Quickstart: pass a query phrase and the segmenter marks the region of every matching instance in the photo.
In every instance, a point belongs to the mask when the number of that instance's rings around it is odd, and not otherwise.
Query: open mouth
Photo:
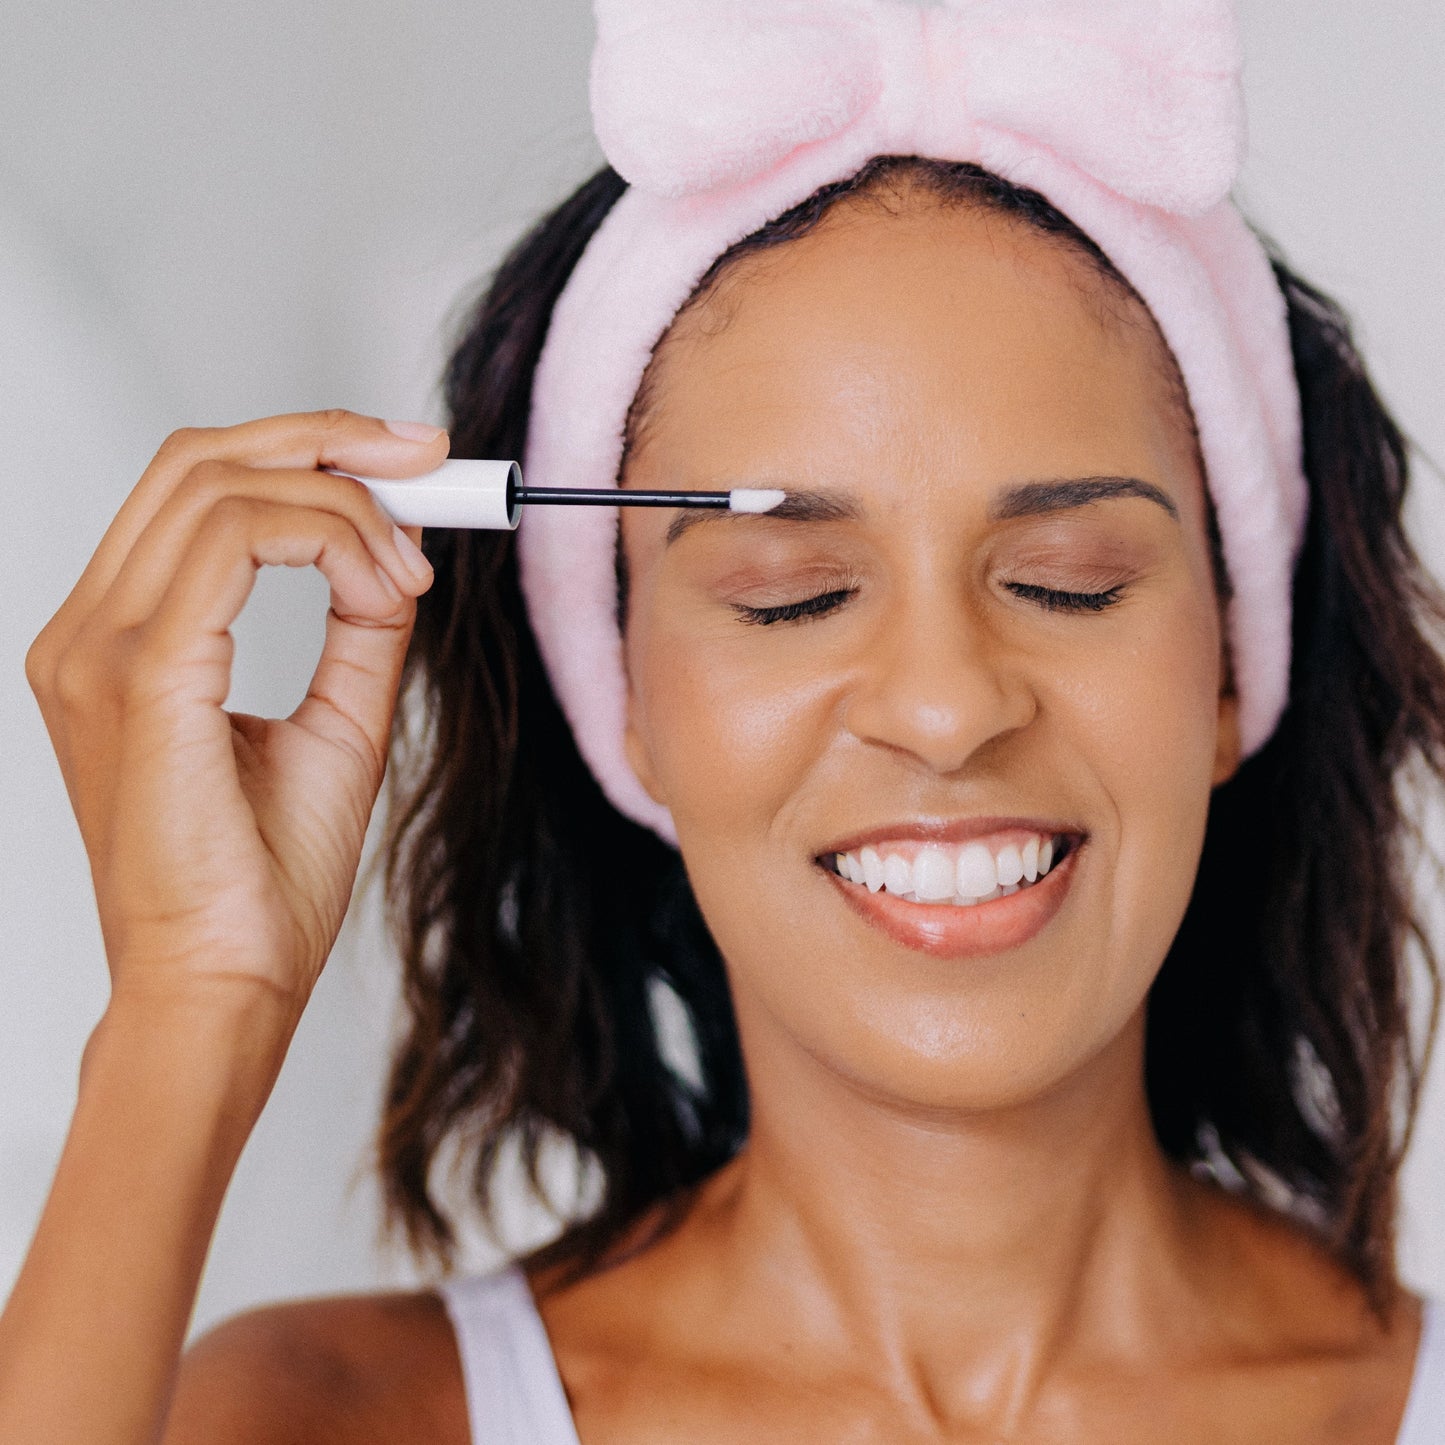
[[[1048,834],[1011,830],[1008,836],[962,843],[922,842],[911,840],[884,841],[845,852],[828,854],[818,859],[821,865],[848,882],[913,903],[971,908],[1033,888],[1065,860],[1080,840],[1068,832]]]

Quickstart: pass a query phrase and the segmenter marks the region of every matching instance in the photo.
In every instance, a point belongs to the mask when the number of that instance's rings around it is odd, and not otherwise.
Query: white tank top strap
[[[1445,1300],[1425,1301],[1421,1336],[1418,1348],[1412,1386],[1397,1445],[1437,1445],[1445,1440]]]
[[[473,1445],[580,1445],[551,1346],[522,1271],[513,1266],[488,1275],[461,1278],[444,1282],[438,1289],[456,1334],[461,1361]]]

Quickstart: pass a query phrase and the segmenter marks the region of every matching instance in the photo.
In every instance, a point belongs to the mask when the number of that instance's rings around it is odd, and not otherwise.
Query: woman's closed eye
[[[849,587],[832,589],[796,600],[769,606],[760,606],[737,603],[731,604],[741,620],[746,623],[765,626],[781,623],[794,622],[823,615],[834,610],[853,596],[857,589]]]
[[[1064,612],[1101,612],[1119,601],[1124,593],[1123,583],[1098,591],[1068,590],[1021,582],[1005,582],[1004,589],[1023,600],[1035,603],[1049,611]]]
[[[1101,590],[1073,590],[1022,582],[1008,582],[1003,585],[1008,592],[1047,611],[1069,613],[1100,613],[1122,600],[1126,587],[1121,583]],[[742,622],[763,626],[795,622],[822,616],[834,611],[855,595],[857,588],[850,587],[832,589],[787,602],[771,605],[731,604]]]

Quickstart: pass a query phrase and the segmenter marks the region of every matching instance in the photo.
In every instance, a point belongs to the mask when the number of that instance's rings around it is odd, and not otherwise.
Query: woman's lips
[[[988,955],[1019,947],[1040,932],[1054,917],[1068,893],[1082,847],[1082,839],[1070,839],[1066,853],[1044,877],[1014,893],[969,906],[915,902],[850,881],[828,868],[823,869],[857,915],[903,946],[940,957],[959,958]]]

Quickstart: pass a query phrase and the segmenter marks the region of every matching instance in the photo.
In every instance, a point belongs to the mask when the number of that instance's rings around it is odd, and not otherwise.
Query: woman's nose
[[[958,773],[982,747],[1027,725],[1037,713],[1037,697],[1022,660],[1009,655],[971,608],[952,598],[946,605],[917,602],[896,609],[888,625],[878,629],[845,710],[845,727],[861,741],[911,755],[935,773]]]

